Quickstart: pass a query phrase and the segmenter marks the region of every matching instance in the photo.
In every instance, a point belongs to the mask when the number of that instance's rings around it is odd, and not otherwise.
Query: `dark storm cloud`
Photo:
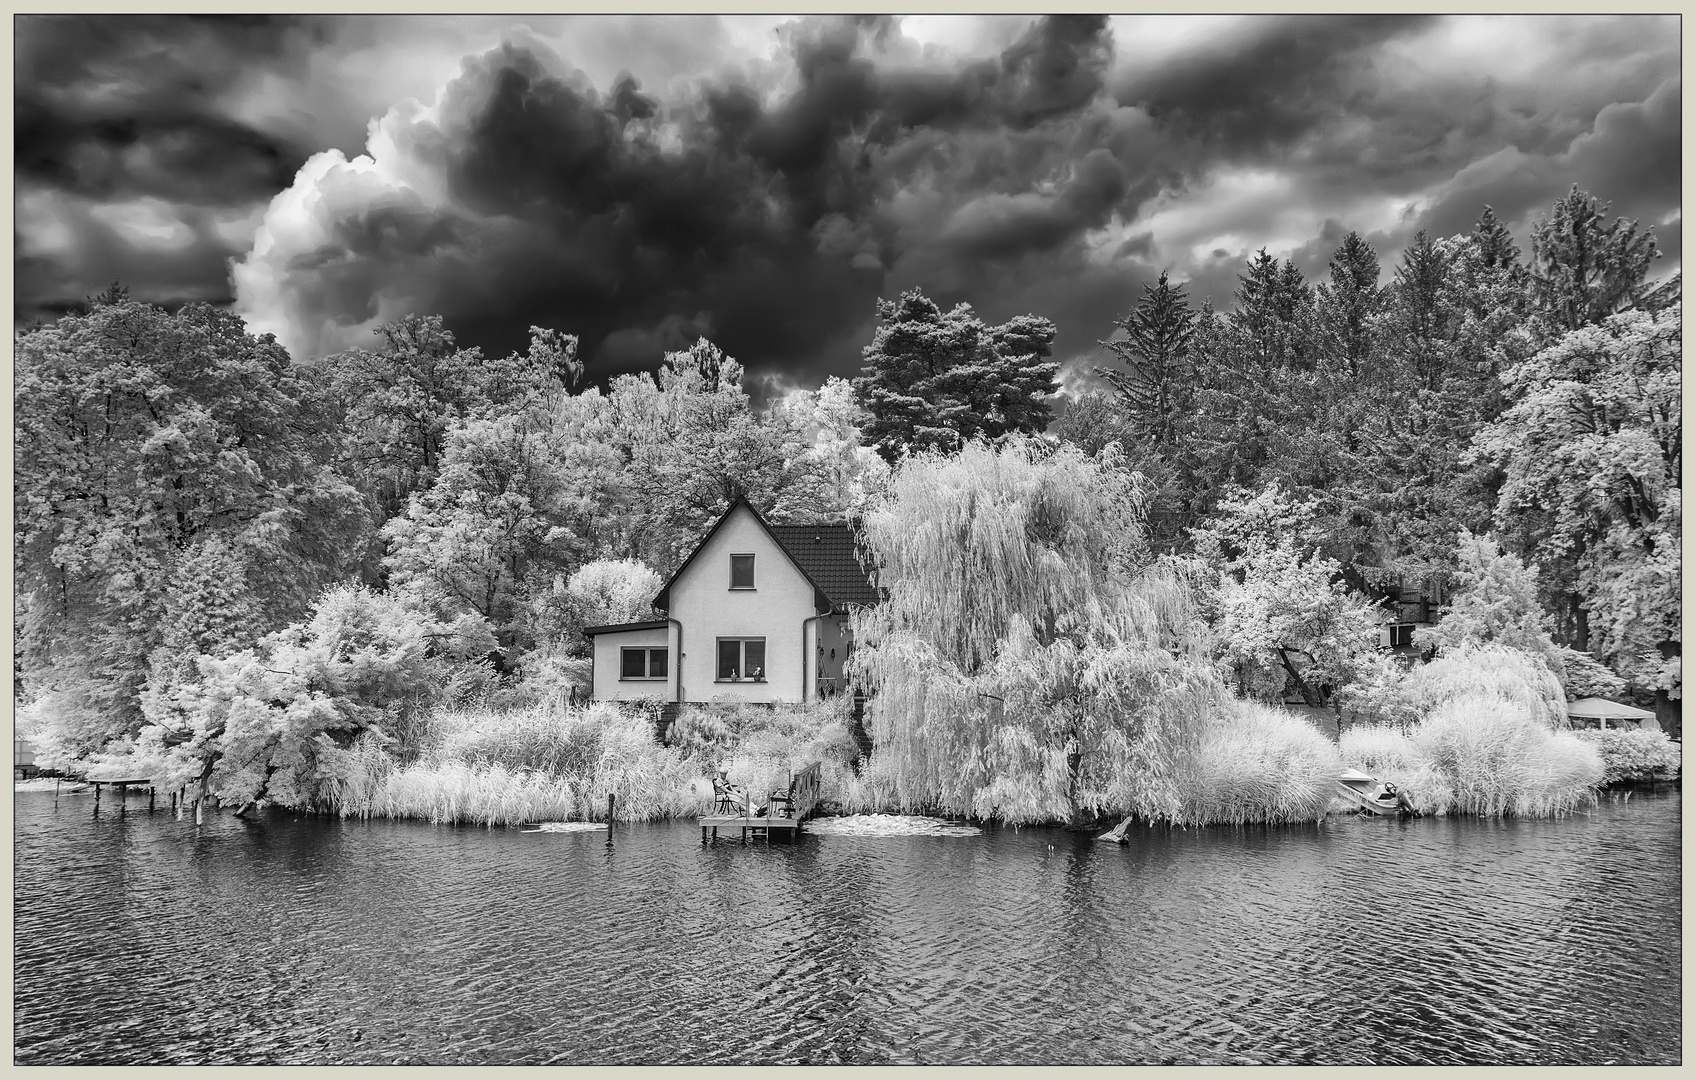
[[[224,233],[217,212],[252,214],[291,179],[316,146],[280,139],[230,116],[224,96],[260,69],[297,66],[306,49],[323,40],[322,26],[308,20],[261,17],[123,17],[20,16],[15,20],[14,179],[23,206],[56,219],[70,240],[56,256],[33,250],[28,234],[15,247],[16,309],[23,318],[62,309],[87,293],[92,282],[121,278],[137,285],[137,294],[154,300],[232,300],[223,266],[246,246]],[[99,216],[100,206],[137,200],[174,205],[174,227],[192,231],[193,239],[162,251]]]
[[[441,313],[463,341],[495,351],[524,347],[531,323],[581,334],[595,376],[643,367],[706,334],[773,388],[856,371],[878,299],[918,286],[945,303],[968,301],[992,322],[1029,312],[1055,319],[1069,379],[1094,362],[1093,345],[1161,270],[1225,307],[1245,262],[1262,245],[1320,277],[1338,238],[1356,229],[1374,243],[1387,276],[1414,231],[1463,232],[1489,202],[1518,235],[1574,182],[1656,229],[1669,269],[1679,253],[1680,66],[1676,18],[1093,17],[994,22],[870,17],[796,20],[504,17],[441,19],[228,20],[27,18],[19,21],[15,111],[15,312],[58,311],[120,277],[144,300],[232,299],[256,329],[275,331],[303,359],[371,341],[370,326],[407,312]]]
[[[364,182],[357,166],[335,163],[308,183],[325,198],[273,210],[269,233],[287,238],[286,251],[251,259],[236,273],[255,317],[264,318],[268,296],[290,312],[316,313],[284,331],[316,354],[344,341],[400,302],[440,312],[463,338],[497,349],[522,347],[530,323],[553,325],[582,335],[594,374],[652,364],[695,334],[707,334],[755,370],[776,369],[817,381],[811,361],[844,337],[863,337],[892,263],[916,246],[931,245],[946,261],[1020,257],[1061,247],[1115,212],[1128,192],[1127,168],[1108,146],[1079,154],[1077,116],[1096,102],[1111,55],[1102,19],[1041,21],[995,59],[943,69],[883,65],[888,20],[812,20],[789,34],[795,84],[772,100],[750,84],[707,83],[698,98],[668,108],[627,78],[603,93],[536,43],[513,42],[469,60],[430,115],[388,120],[392,149],[367,164],[389,203],[418,206],[419,169],[446,189],[433,207],[443,247],[419,252],[420,220],[388,231],[352,230],[377,248],[353,263],[381,266],[369,292],[347,291],[349,258],[349,216],[362,214],[370,198],[343,199],[341,186]],[[941,213],[915,225],[888,210],[916,185],[937,191]],[[394,303],[372,299],[387,287]],[[325,201],[347,209],[322,214]]]
[[[254,67],[288,63],[321,34],[302,20],[258,17],[111,18],[20,16],[15,22],[14,169],[17,176],[85,195],[165,194],[199,203],[232,202],[275,193],[317,147],[284,143],[225,114],[219,96],[252,75]]]
[[[1417,29],[1430,20],[1423,16],[1294,16],[1268,21],[1239,36],[1226,35],[1145,71],[1130,71],[1114,90],[1121,102],[1143,106],[1161,125],[1184,130],[1189,137],[1227,156],[1278,153],[1347,110],[1343,92],[1358,76],[1375,45]]]

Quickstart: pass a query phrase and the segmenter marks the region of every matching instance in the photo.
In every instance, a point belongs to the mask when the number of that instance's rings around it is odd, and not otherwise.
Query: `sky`
[[[1028,312],[1054,320],[1064,383],[1083,385],[1117,319],[1162,272],[1224,309],[1247,260],[1262,247],[1319,278],[1341,237],[1358,230],[1377,250],[1387,278],[1413,235],[1467,232],[1488,203],[1528,250],[1530,224],[1574,184],[1653,229],[1664,255],[1655,277],[1681,266],[1681,75],[1677,16],[1273,16],[1021,17],[537,16],[499,17],[16,17],[14,321],[50,319],[119,280],[141,301],[232,305],[256,332],[274,332],[299,362],[374,344],[373,327],[407,313],[440,314],[462,343],[501,353],[525,347],[532,324],[579,334],[592,377],[655,367],[664,353],[706,335],[744,363],[761,396],[857,373],[882,299],[916,287],[945,304],[968,302],[990,323]]]

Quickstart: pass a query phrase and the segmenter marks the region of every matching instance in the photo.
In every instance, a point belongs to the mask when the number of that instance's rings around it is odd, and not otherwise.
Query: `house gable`
[[[776,535],[755,508],[743,498],[737,498],[701,540],[656,596],[652,606],[660,611],[671,611],[673,587],[689,572],[703,552],[709,548],[713,540],[731,519],[739,509],[745,509],[797,572],[801,574],[813,588],[815,609],[822,614],[831,610],[831,599]]]

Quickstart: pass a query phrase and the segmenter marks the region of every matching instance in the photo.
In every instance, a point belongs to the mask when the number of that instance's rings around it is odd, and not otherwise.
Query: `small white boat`
[[[1411,812],[1411,808],[1393,785],[1382,782],[1375,777],[1357,770],[1347,769],[1338,776],[1338,783],[1347,796],[1364,810],[1376,815],[1389,816]]]

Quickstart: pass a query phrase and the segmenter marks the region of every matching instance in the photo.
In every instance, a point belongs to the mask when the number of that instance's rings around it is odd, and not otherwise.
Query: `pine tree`
[[[852,381],[859,401],[870,416],[863,431],[879,454],[892,463],[911,450],[956,450],[976,437],[995,441],[1016,432],[1041,433],[1051,420],[1050,401],[1059,365],[1050,358],[1056,329],[1049,320],[1027,314],[991,328],[976,317],[970,306],[962,303],[946,313],[919,290],[911,290],[895,301],[879,301],[880,324],[872,343],[865,348],[863,374]]]
[[[1163,272],[1155,286],[1144,286],[1143,295],[1136,308],[1115,324],[1126,333],[1124,339],[1100,343],[1126,366],[1122,369],[1106,368],[1097,370],[1117,390],[1127,411],[1131,432],[1158,447],[1173,442],[1180,417],[1189,409],[1195,381],[1190,352],[1197,317],[1180,285],[1171,285]]]
[[[1601,322],[1607,317],[1635,306],[1642,294],[1649,267],[1659,253],[1651,230],[1639,230],[1638,223],[1617,219],[1611,224],[1603,224],[1607,207],[1574,185],[1569,194],[1556,202],[1547,217],[1539,219],[1533,227],[1531,278],[1538,312],[1554,336]]]

